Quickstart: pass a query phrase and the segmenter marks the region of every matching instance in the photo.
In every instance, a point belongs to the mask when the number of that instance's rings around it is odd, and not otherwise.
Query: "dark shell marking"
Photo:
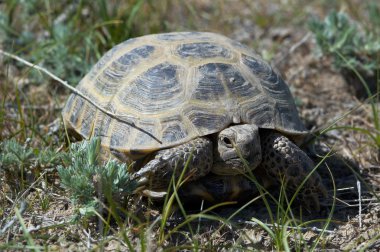
[[[229,124],[230,120],[227,115],[223,114],[218,114],[215,110],[209,109],[211,110],[206,110],[205,108],[193,105],[195,106],[190,106],[184,109],[184,115],[187,117],[200,133],[199,135],[204,135],[213,133],[215,128],[225,128]]]
[[[183,80],[179,78],[177,72],[180,67],[169,63],[162,63],[149,69],[140,76],[131,82],[129,86],[122,87],[118,94],[117,99],[124,105],[122,106],[130,107],[140,112],[147,113],[158,113],[163,110],[167,110],[169,108],[174,108],[183,102],[183,97],[179,96],[183,92],[184,86]]]
[[[197,88],[194,91],[192,97],[194,99],[209,101],[212,101],[220,99],[224,97],[225,91],[222,81],[220,77],[221,69],[218,67],[226,64],[220,64],[210,63],[199,67],[197,76],[196,77]]]
[[[97,110],[90,104],[75,94],[70,96],[63,111],[64,124],[85,138],[97,135],[102,138],[102,145],[121,155],[129,155],[133,158],[157,150],[185,143],[194,138],[221,131],[233,122],[251,123],[263,128],[276,129],[290,135],[301,135],[306,133],[300,120],[291,94],[286,84],[271,67],[246,46],[218,34],[197,32],[150,35],[127,41],[116,46],[104,55],[80,83],[77,88],[90,97],[93,101],[117,114],[125,115],[130,124],[107,116]]]
[[[101,74],[97,77],[97,81],[95,82],[95,86],[103,95],[107,96],[114,95],[122,84],[123,84],[122,79],[129,75],[131,70],[145,59],[149,57],[154,51],[154,47],[150,45],[146,45],[134,49],[126,53],[118,58],[110,64],[110,66],[106,67]]]
[[[176,142],[187,137],[187,130],[185,125],[183,124],[182,119],[180,115],[170,117],[161,119],[160,123],[163,125],[162,132],[162,137],[163,141],[168,143],[172,142]]]
[[[201,43],[182,44],[177,47],[177,52],[180,57],[185,57],[183,58],[190,57],[198,58],[202,59],[219,57],[226,58],[231,58],[231,51],[219,45],[207,42],[199,42]]]

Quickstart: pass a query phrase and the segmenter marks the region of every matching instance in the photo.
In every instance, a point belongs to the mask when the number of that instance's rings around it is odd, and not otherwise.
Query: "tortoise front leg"
[[[133,175],[133,179],[137,181],[139,186],[143,186],[152,190],[159,189],[166,191],[169,184],[173,176],[177,179],[186,167],[185,176],[183,177],[190,181],[195,180],[205,175],[210,172],[213,162],[213,150],[212,143],[208,138],[200,137],[178,146],[163,150],[157,151],[152,159]]]
[[[315,167],[313,161],[296,145],[286,137],[278,133],[272,131],[263,134],[261,141],[263,152],[261,167],[259,168],[261,173],[266,173],[267,177],[266,176],[267,181],[271,180],[272,182],[277,184],[285,182],[286,189],[294,193],[297,188]],[[319,211],[319,195],[326,196],[327,192],[318,173],[314,171],[304,185],[298,196],[303,202],[305,207],[309,210],[315,210]]]

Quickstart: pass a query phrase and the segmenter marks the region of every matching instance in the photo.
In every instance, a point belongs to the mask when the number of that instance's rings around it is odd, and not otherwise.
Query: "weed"
[[[40,175],[40,168],[46,168],[56,166],[61,160],[63,154],[54,152],[48,149],[42,150],[30,147],[27,141],[23,146],[14,139],[0,142],[0,174],[6,178],[6,182],[14,186],[17,191],[25,188],[25,183],[30,180],[32,180]]]
[[[334,66],[341,72],[347,81],[353,85],[357,95],[370,97],[375,90],[378,80],[378,73],[380,70],[380,63],[379,59],[380,53],[380,41],[377,34],[371,30],[365,31],[345,13],[333,11],[322,21],[316,18],[309,20],[309,29],[314,33],[316,41],[321,52],[326,55],[332,57]],[[372,17],[373,23],[379,22],[374,12],[380,12],[380,7],[375,8],[373,5],[370,17]],[[364,76],[364,83],[357,79],[358,74]],[[364,91],[359,87],[363,84]]]
[[[354,85],[354,90],[358,96],[367,96],[366,102],[370,104],[372,112],[373,126],[372,130],[353,126],[346,126],[340,127],[334,126],[327,129],[328,130],[340,128],[358,131],[366,135],[371,139],[373,144],[380,150],[380,121],[378,108],[376,104],[378,100],[378,93],[380,90],[380,80],[379,76],[380,70],[380,41],[379,37],[380,29],[375,25],[380,23],[380,19],[377,15],[380,11],[380,7],[372,4],[369,10],[369,24],[366,24],[368,28],[375,26],[376,28],[363,31],[359,29],[359,25],[352,20],[348,15],[342,12],[332,12],[322,21],[313,18],[309,23],[309,28],[314,32],[317,43],[322,53],[332,57],[335,67],[342,72],[343,76],[350,84]]]
[[[380,51],[380,40],[371,33],[366,34],[361,31],[356,23],[345,13],[333,11],[322,21],[313,18],[309,23],[309,28],[314,33],[318,45],[322,52],[333,57],[335,66],[339,69],[350,69],[352,66],[362,72],[372,73],[378,69],[379,69],[380,65],[376,57]],[[344,56],[347,60],[344,60],[336,54],[339,53]]]
[[[68,167],[58,166],[58,172],[63,186],[67,189],[74,204],[91,207],[96,205],[98,200],[94,198],[97,197],[102,201],[111,198],[116,202],[124,201],[127,195],[131,194],[135,188],[135,183],[131,181],[128,173],[126,164],[121,164],[112,159],[107,162],[103,166],[98,158],[99,154],[100,142],[100,138],[93,138],[90,140],[72,144],[70,147],[70,151],[65,158],[66,163]]]

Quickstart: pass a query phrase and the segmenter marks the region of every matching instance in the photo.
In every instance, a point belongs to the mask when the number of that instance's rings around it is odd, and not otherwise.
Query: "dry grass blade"
[[[161,144],[162,142],[156,137],[149,132],[135,125],[135,123],[130,120],[124,118],[128,118],[137,120],[140,118],[132,116],[123,114],[116,114],[102,107],[96,103],[89,97],[84,94],[79,90],[70,85],[65,81],[55,75],[46,69],[39,66],[28,61],[8,52],[6,52],[0,49],[0,53],[6,56],[16,60],[32,68],[42,72],[46,74],[64,86],[77,95],[83,98],[102,112],[111,117],[117,120],[127,124],[132,127],[148,135]]]
[[[39,66],[23,59],[13,54],[4,51],[0,49],[0,53],[6,56],[16,60],[34,69],[41,71],[49,76],[53,79],[57,81],[65,87],[69,89],[74,93],[78,95],[93,105],[98,109],[104,113],[110,116],[110,117],[117,118],[125,117],[125,115],[118,115],[111,112],[103,108],[94,102],[87,96],[77,89],[70,85],[65,81],[55,75],[46,69]],[[135,117],[131,117],[131,118],[136,119]]]

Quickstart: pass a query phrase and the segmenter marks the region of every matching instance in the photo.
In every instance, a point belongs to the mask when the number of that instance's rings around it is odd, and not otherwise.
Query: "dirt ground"
[[[241,13],[223,21],[229,25],[225,30],[215,28],[219,24],[202,19],[195,26],[222,33],[260,51],[282,75],[289,85],[297,104],[300,115],[308,130],[314,133],[311,140],[313,144],[307,146],[309,154],[317,164],[326,154],[330,154],[318,169],[328,190],[328,197],[321,202],[322,208],[321,212],[300,214],[303,221],[321,219],[326,219],[333,210],[331,221],[320,241],[317,250],[333,249],[348,251],[356,251],[362,249],[368,251],[380,251],[380,201],[374,195],[380,191],[380,150],[370,145],[368,137],[360,132],[337,127],[323,131],[334,126],[353,126],[365,129],[370,128],[373,122],[370,106],[364,98],[356,96],[351,85],[361,85],[353,82],[349,84],[340,73],[335,70],[329,57],[317,57],[315,40],[309,31],[297,25],[276,26],[266,30],[253,23],[249,12],[236,5],[232,11]],[[25,198],[30,206],[21,207],[25,224],[36,244],[48,244],[49,251],[70,250],[75,251],[92,249],[97,250],[102,246],[106,251],[127,250],[127,246],[118,235],[110,235],[102,236],[99,231],[101,226],[97,220],[85,220],[68,225],[75,210],[68,197],[59,185],[60,182],[55,172],[47,171],[39,178],[35,178],[30,187],[21,195],[11,198],[11,185],[1,182],[0,204],[3,208],[0,214],[0,229],[12,220],[15,199]],[[237,244],[247,250],[276,250],[269,235],[252,220],[252,216],[270,224],[267,209],[262,203],[254,203],[232,218],[231,225],[223,225],[219,222],[204,219],[195,221],[192,225],[201,229],[196,235],[201,251],[227,250]],[[1,78],[7,78],[7,83],[16,83],[24,90],[30,104],[35,104],[40,134],[52,134],[50,145],[64,149],[65,145],[57,133],[64,130],[51,119],[57,118],[67,96],[67,92],[53,98],[51,94],[46,95],[46,85],[32,88],[25,88],[21,85],[28,85],[28,79],[22,75],[18,67],[7,62],[7,73],[2,73]],[[174,250],[180,247],[185,250],[190,236],[189,231],[185,229],[179,234],[171,235],[159,249],[155,242],[159,236],[158,224],[143,235],[138,231],[143,227],[128,224],[127,236],[131,237],[137,250],[155,249]],[[322,222],[316,222],[306,227],[289,239],[295,248],[301,234],[306,244],[312,246],[322,231]],[[20,225],[13,225],[10,229],[0,236],[0,243],[27,245]],[[16,128],[8,118],[17,119],[17,106],[8,106],[2,122],[10,128]],[[235,205],[214,210],[213,215],[227,218],[238,209]],[[176,212],[168,221],[166,229],[171,229],[184,221]],[[146,211],[150,218],[155,219],[160,217],[160,207],[155,207]],[[50,207],[46,210],[43,205],[36,204],[44,195],[49,195]],[[209,1],[195,1],[200,9],[207,10]],[[3,85],[1,92],[13,92],[14,88]],[[110,227],[114,234],[118,233],[120,226],[115,225]],[[10,136],[4,130],[1,141]],[[16,101],[6,96],[2,102]],[[144,228],[152,224],[143,223]],[[261,41],[254,45],[252,41]],[[319,13],[320,9],[316,8],[315,12]]]

